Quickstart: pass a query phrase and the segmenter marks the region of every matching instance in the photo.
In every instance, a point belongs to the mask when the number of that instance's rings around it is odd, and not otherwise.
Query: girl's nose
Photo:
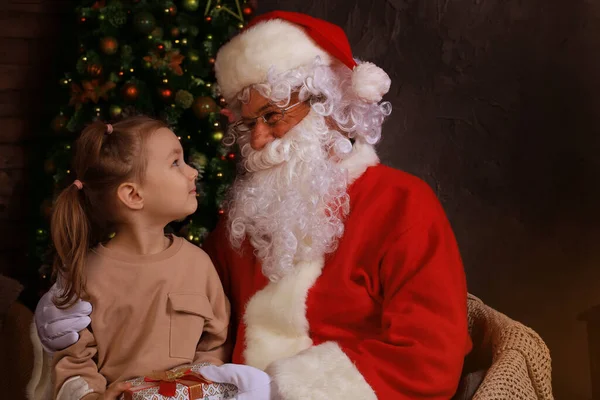
[[[188,165],[187,166],[188,170],[189,168],[189,172],[188,176],[190,176],[190,179],[194,181],[198,178],[199,173],[198,170]]]

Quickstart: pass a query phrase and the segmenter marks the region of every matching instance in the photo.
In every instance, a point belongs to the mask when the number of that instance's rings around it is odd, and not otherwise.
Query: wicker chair
[[[469,294],[468,299],[468,317],[469,331],[473,341],[473,351],[466,357],[461,384],[453,400],[553,400],[551,384],[551,360],[548,348],[538,334],[531,329],[484,304],[479,298]]]

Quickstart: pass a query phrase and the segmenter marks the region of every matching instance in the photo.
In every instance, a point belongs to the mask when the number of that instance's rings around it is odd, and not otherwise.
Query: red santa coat
[[[315,262],[299,263],[292,274],[276,282],[270,282],[262,275],[260,263],[253,254],[251,246],[246,242],[241,253],[229,247],[224,224],[220,224],[207,240],[204,247],[214,262],[231,303],[234,347],[233,361],[268,370],[284,399],[450,399],[456,390],[464,359],[471,347],[467,326],[466,280],[456,241],[443,209],[427,184],[408,174],[380,165],[372,147],[362,144],[346,162],[352,183],[349,187],[350,213],[345,222],[345,231],[336,251]]]

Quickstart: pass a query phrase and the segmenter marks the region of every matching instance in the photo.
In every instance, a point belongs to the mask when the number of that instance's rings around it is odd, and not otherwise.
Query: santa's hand
[[[52,298],[59,293],[59,289],[55,283],[51,288],[40,300],[36,308],[35,315],[35,323],[37,328],[37,332],[42,345],[47,352],[59,351],[76,343],[79,338],[78,332],[85,328],[90,324],[91,320],[89,316],[92,311],[91,303],[80,300],[67,309],[60,309],[52,302]]]
[[[211,381],[223,383],[229,383],[238,387],[238,393],[234,399],[241,400],[271,400],[270,376],[261,370],[250,366],[235,364],[225,364],[220,366],[207,366],[199,369],[200,374]]]

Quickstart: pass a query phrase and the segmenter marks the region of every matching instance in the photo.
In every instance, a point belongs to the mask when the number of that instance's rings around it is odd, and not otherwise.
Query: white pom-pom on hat
[[[354,91],[361,100],[373,103],[381,101],[383,96],[389,91],[391,83],[391,79],[385,71],[371,62],[362,62],[353,69],[352,76],[352,86]]]

